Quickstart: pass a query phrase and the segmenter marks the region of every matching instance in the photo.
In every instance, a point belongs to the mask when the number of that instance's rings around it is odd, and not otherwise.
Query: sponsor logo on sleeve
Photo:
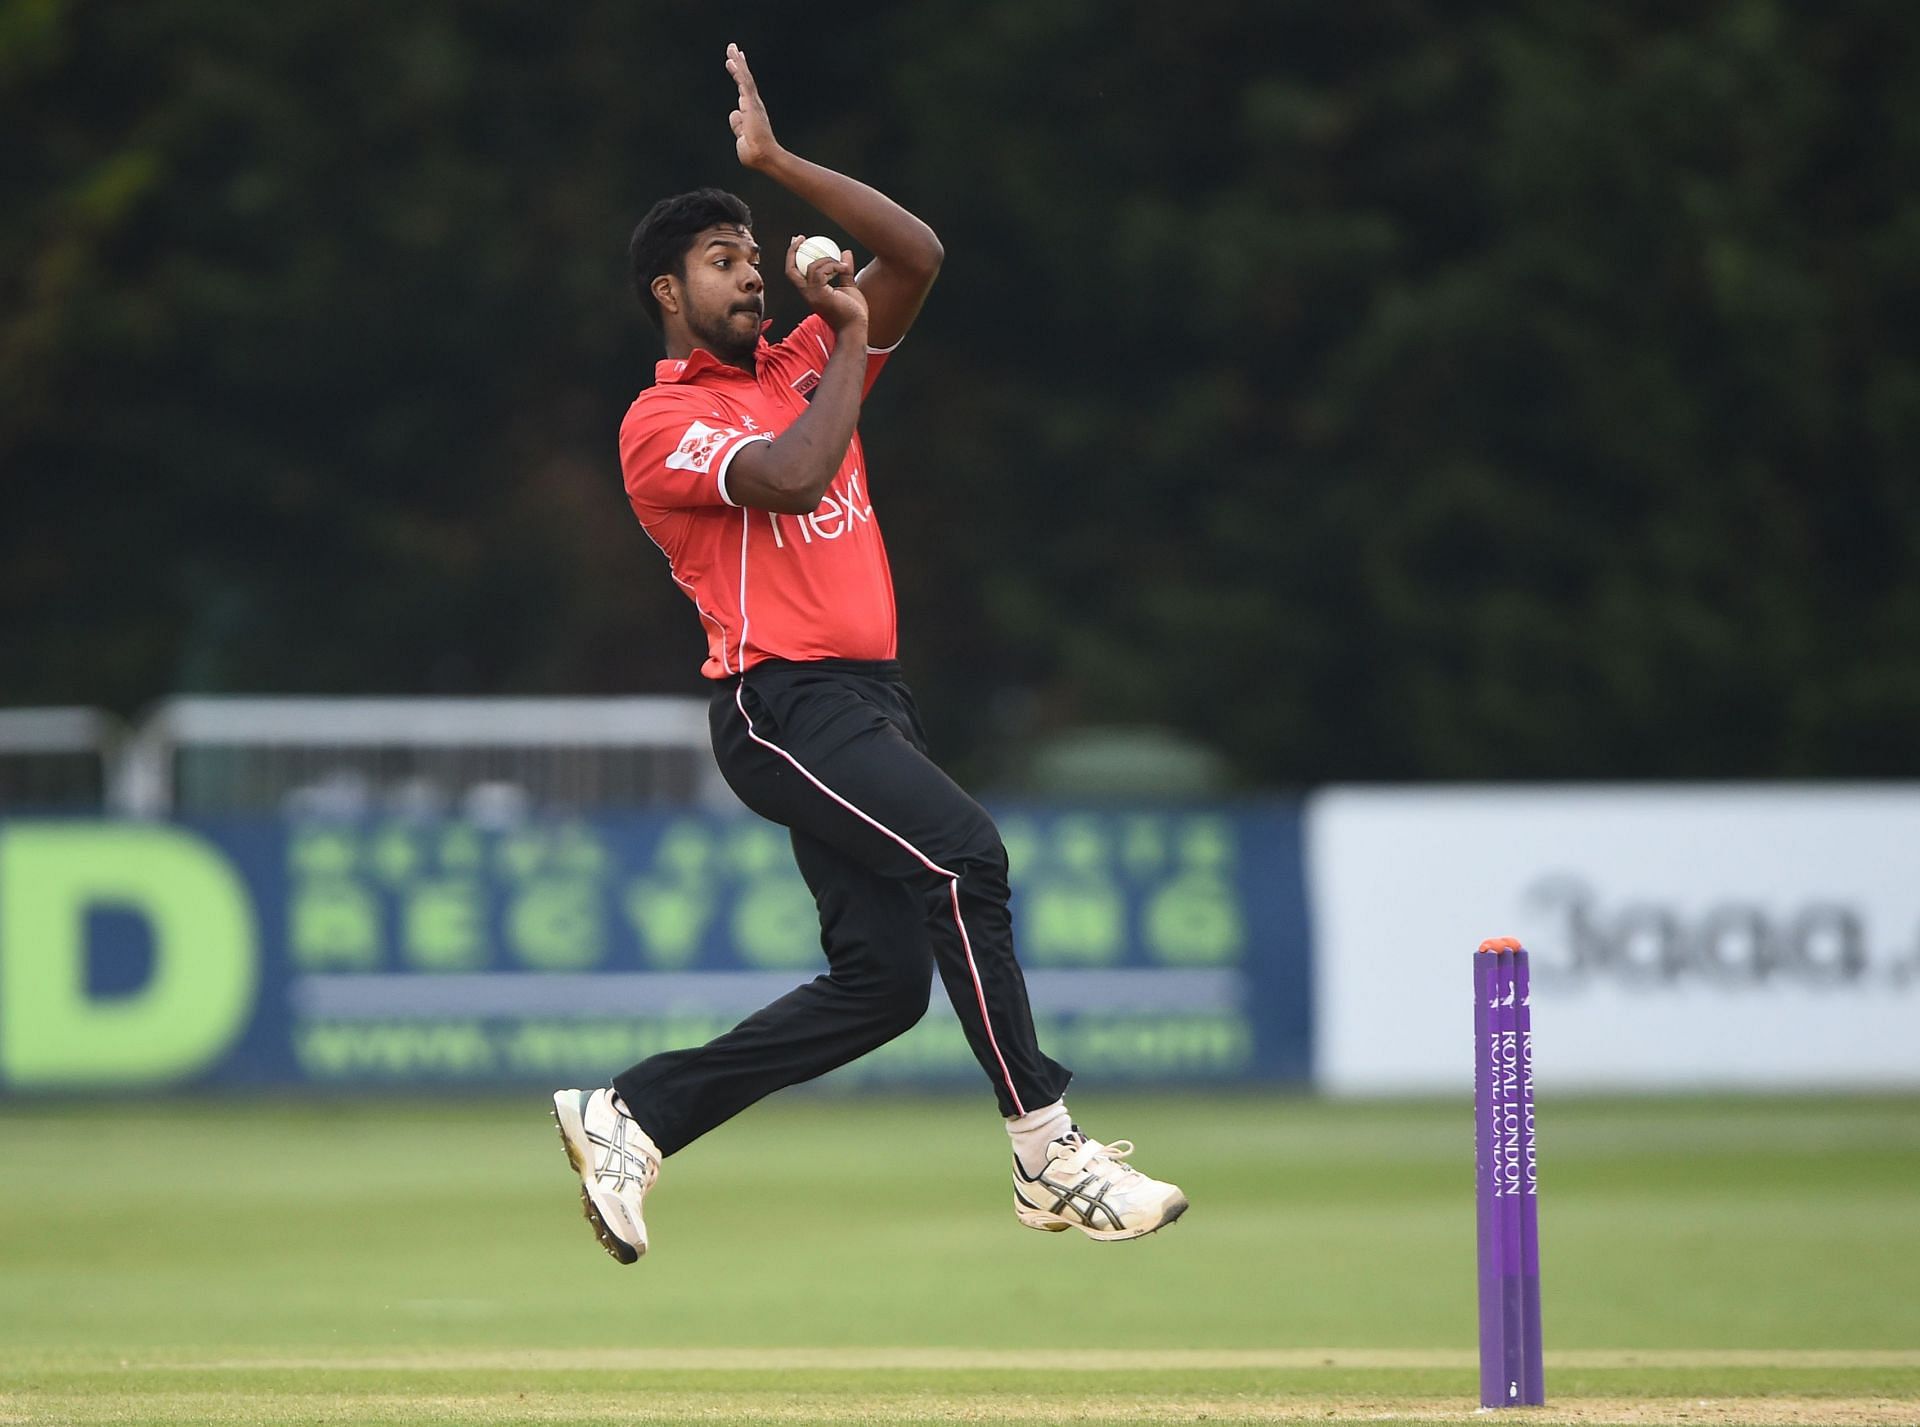
[[[814,391],[822,380],[820,372],[810,368],[791,383],[792,389],[803,398],[810,401]]]
[[[727,442],[744,434],[739,430],[729,427],[716,428],[696,419],[687,427],[675,449],[665,460],[665,468],[703,473],[708,471],[715,456]]]

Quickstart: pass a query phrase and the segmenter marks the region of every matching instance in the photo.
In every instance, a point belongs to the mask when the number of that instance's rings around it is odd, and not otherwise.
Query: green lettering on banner
[[[729,838],[726,853],[727,861],[734,874],[743,879],[759,877],[792,865],[789,839],[770,825],[756,821],[735,826]]]
[[[1073,815],[1059,818],[1053,826],[1054,855],[1059,864],[1077,873],[1095,875],[1104,873],[1112,859],[1112,850],[1109,839],[1100,821],[1089,815]]]
[[[438,865],[443,872],[470,875],[479,873],[484,861],[484,846],[480,833],[468,823],[456,822],[448,825],[442,830],[437,851]]]
[[[901,1036],[833,1072],[834,1081],[843,1086],[931,1075],[956,1075],[971,1070],[984,1076],[957,1021],[950,1017],[929,1017]]]
[[[457,879],[419,883],[405,892],[402,917],[404,954],[408,964],[425,970],[458,971],[478,969],[486,960],[482,894],[479,885]]]
[[[288,839],[288,861],[290,869],[306,876],[345,876],[352,871],[357,855],[357,843],[353,836],[339,829],[320,826],[296,828]]]
[[[580,970],[600,963],[604,950],[604,924],[599,892],[594,882],[574,880],[544,880],[531,883],[510,901],[505,932],[510,945],[522,964],[544,970]]]
[[[501,837],[495,845],[494,857],[496,872],[505,878],[518,879],[529,877],[544,867],[548,852],[546,840],[539,832],[532,830],[518,830]]]
[[[1160,1074],[1198,1073],[1227,1074],[1240,1072],[1249,1063],[1252,1051],[1252,1033],[1244,1017],[1226,1013],[1203,1013],[1195,1015],[1083,1017],[1054,1031],[1049,1043],[1060,1044],[1062,1056],[1077,1067],[1131,1079]]]
[[[375,837],[370,852],[370,860],[377,873],[391,883],[397,885],[409,882],[419,870],[423,859],[418,840],[414,832],[405,827],[393,825],[384,829]]]
[[[1238,961],[1245,946],[1244,923],[1237,894],[1230,883],[1209,873],[1187,873],[1162,887],[1148,902],[1143,917],[1143,939],[1152,958],[1168,965],[1219,965]]]
[[[340,969],[377,970],[381,959],[381,927],[378,903],[373,895],[357,882],[336,878],[315,879],[296,886],[289,896],[289,942],[293,963],[305,970]]]
[[[1080,884],[1050,881],[1029,887],[1022,897],[1019,933],[1022,949],[1036,965],[1093,965],[1118,963],[1124,948],[1125,901],[1116,887],[1102,883]]]
[[[1136,877],[1143,877],[1158,871],[1166,862],[1167,848],[1162,818],[1146,815],[1136,815],[1127,819],[1122,834],[1122,860],[1130,874]]]
[[[624,898],[624,908],[640,942],[642,957],[648,965],[663,969],[679,969],[692,963],[713,911],[712,897],[698,884],[678,885],[656,878],[639,878],[628,885]]]
[[[305,1073],[317,1080],[400,1080],[430,1077],[458,1079],[480,1077],[496,1072],[495,1052],[481,1023],[462,1019],[437,1022],[319,1022],[298,1027],[294,1036],[294,1049]]]
[[[999,831],[1009,864],[1009,880],[1012,885],[1019,886],[1029,879],[1035,871],[1042,851],[1042,845],[1031,820],[1025,817],[1013,816],[999,822]]]
[[[653,866],[656,871],[673,874],[684,879],[700,877],[706,873],[713,858],[713,837],[707,826],[697,820],[681,819],[670,825],[655,850]]]
[[[598,878],[606,874],[610,861],[610,856],[601,838],[588,824],[570,823],[557,830],[552,850],[553,861],[557,869],[580,877]]]
[[[0,827],[0,1077],[16,1086],[37,1088],[163,1084],[185,1078],[214,1065],[242,1033],[254,1003],[258,978],[257,932],[248,892],[227,860],[200,838],[176,828],[145,824],[15,823]],[[86,916],[95,908],[130,911],[148,923],[152,939],[152,972],[146,984],[130,995],[96,999],[86,993]]]
[[[345,1083],[475,1080],[503,1076],[572,1077],[602,1073],[607,1064],[634,1062],[664,1051],[705,1043],[728,1030],[731,1019],[694,1013],[590,1019],[539,1017],[490,1020],[310,1022],[294,1028],[294,1050],[307,1074],[317,1081]],[[1244,1073],[1251,1061],[1253,1040],[1250,1022],[1238,1013],[1040,1016],[1040,1039],[1075,1066],[1121,1081],[1149,1082],[1179,1075],[1232,1076]],[[921,1078],[978,1080],[984,1074],[953,1017],[923,1020],[915,1029],[833,1073],[835,1086],[896,1083]]]
[[[1237,839],[1233,828],[1226,819],[1213,816],[1197,816],[1187,820],[1182,828],[1179,848],[1181,860],[1187,867],[1217,869],[1231,865],[1237,858]]]
[[[502,1050],[507,1064],[518,1074],[553,1074],[595,1064],[604,1065],[628,1062],[636,1058],[631,1052],[632,1030],[623,1023],[530,1021],[511,1027],[505,1034]]]
[[[817,908],[804,882],[794,874],[776,874],[758,879],[745,888],[736,901],[731,928],[741,958],[750,965],[772,969],[805,966],[820,960],[820,930]]]
[[[635,1062],[666,1050],[706,1043],[728,1030],[731,1024],[727,1019],[670,1017],[584,1020],[533,1019],[496,1026],[501,1064],[517,1074],[604,1075],[606,1065]]]

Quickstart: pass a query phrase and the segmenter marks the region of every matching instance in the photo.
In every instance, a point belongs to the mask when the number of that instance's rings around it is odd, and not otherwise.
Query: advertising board
[[[781,830],[750,816],[687,811],[544,821],[494,828],[466,821],[0,821],[0,1088],[12,1093],[223,1083],[360,1087],[430,1083],[597,1083],[647,1054],[708,1039],[824,968],[816,913]],[[1044,1046],[1083,1075],[1135,1085],[1301,1078],[1307,1073],[1307,958],[1297,810],[1289,805],[1114,809],[1015,807],[997,810],[1011,858],[1019,948]],[[973,1083],[981,1075],[936,989],[936,1006],[915,1030],[832,1077],[838,1085]]]
[[[1726,1086],[1788,1089],[1914,1085],[1920,1072],[1920,789],[1904,786],[1700,786],[1411,789],[1330,788],[1308,799],[1306,843],[1314,947],[1315,1083],[1332,1092],[1456,1091],[1470,1083],[1471,952],[1485,936],[1515,935],[1531,950],[1537,1071],[1544,1087],[1680,1088]]]

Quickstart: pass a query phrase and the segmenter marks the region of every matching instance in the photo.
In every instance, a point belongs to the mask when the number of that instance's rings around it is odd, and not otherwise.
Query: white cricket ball
[[[821,259],[836,260],[840,258],[842,249],[834,240],[823,236],[812,236],[802,241],[795,254],[795,266],[803,277],[813,262]]]

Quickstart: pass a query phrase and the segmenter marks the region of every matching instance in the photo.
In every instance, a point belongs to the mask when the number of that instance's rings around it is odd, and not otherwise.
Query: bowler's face
[[[764,283],[759,270],[761,252],[748,229],[718,225],[699,234],[688,248],[682,292],[685,323],[695,340],[723,361],[736,362],[754,353],[765,315]]]

